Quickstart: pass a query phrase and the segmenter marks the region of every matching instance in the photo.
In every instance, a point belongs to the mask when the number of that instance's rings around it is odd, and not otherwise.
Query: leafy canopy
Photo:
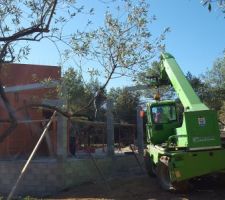
[[[163,40],[165,39],[165,35],[170,29],[165,29],[163,33],[158,37],[154,38],[150,31],[150,26],[152,22],[156,20],[156,16],[150,16],[148,1],[142,0],[118,0],[118,7],[114,8],[110,7],[111,11],[109,10],[105,12],[104,25],[97,28],[91,31],[74,35],[71,41],[72,51],[67,51],[67,55],[73,53],[80,56],[82,60],[89,61],[91,60],[94,64],[92,72],[97,76],[105,76],[105,82],[102,87],[104,88],[108,83],[110,79],[125,76],[129,76],[133,77],[136,73],[144,69],[148,66],[151,59],[155,56],[159,49],[164,49]]]

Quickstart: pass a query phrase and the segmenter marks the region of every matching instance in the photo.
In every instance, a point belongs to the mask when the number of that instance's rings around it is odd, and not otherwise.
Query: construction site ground
[[[140,200],[144,199],[155,200],[197,200],[201,199],[208,200],[225,200],[225,174],[215,175],[206,177],[192,181],[190,188],[187,192],[180,193],[175,191],[171,192],[163,191],[158,184],[157,179],[148,177],[147,175],[136,176],[132,177],[120,177],[111,179],[107,181],[110,187],[110,190],[104,182],[98,183],[91,182],[69,189],[58,194],[47,198],[48,200],[53,199],[69,200],[72,199],[84,200],[109,199],[123,199]]]

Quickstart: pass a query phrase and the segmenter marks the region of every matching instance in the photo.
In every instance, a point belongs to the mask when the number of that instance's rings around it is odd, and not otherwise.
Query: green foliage
[[[194,90],[200,98],[200,99],[205,100],[203,99],[206,93],[207,92],[205,92],[207,88],[200,78],[200,77],[195,76],[189,72],[187,72],[186,77],[189,82]]]
[[[61,97],[67,101],[68,109],[71,112],[75,112],[86,106],[93,97],[100,86],[98,81],[93,79],[86,83],[82,80],[82,76],[76,71],[72,68],[69,68],[63,75],[60,91],[61,91]],[[114,115],[115,121],[119,122],[123,121],[124,122],[135,123],[136,117],[136,108],[139,102],[139,94],[135,92],[128,92],[127,90],[118,88],[112,88],[107,96],[109,98],[113,100],[114,104]],[[92,102],[91,106],[79,113],[91,119],[96,119],[94,118],[95,110],[94,105]],[[103,107],[99,109],[98,116],[98,120],[105,120]]]
[[[108,98],[112,99],[114,103],[114,111],[113,109],[114,115],[114,120],[117,122],[136,123],[136,114],[137,110],[136,109],[139,103],[140,95],[136,92],[132,92],[125,90],[127,89],[116,88],[112,88],[109,93],[108,96]]]
[[[150,77],[151,77],[155,76],[160,78],[161,71],[160,68],[160,62],[154,61],[153,63],[152,61],[151,67],[148,68],[144,71],[139,73],[137,77],[137,82],[141,84],[150,84],[149,76]]]
[[[208,107],[217,111],[218,111],[219,116],[220,120],[224,121],[225,117],[225,65],[225,57],[216,60],[212,68],[213,69],[208,70],[200,77],[193,76],[190,72],[188,72],[187,77],[191,84],[194,89],[202,100]]]
[[[209,107],[219,111],[223,105],[225,100],[225,57],[224,57],[216,60],[212,68],[212,69],[206,71],[202,77],[205,83],[205,87],[203,100],[206,102]]]
[[[157,61],[153,61],[155,62],[152,62],[151,66],[145,70],[139,73],[138,73],[137,77],[136,84],[141,85],[147,85],[149,86],[149,90],[144,91],[143,90],[142,95],[148,98],[153,98],[153,97],[157,92],[158,89],[162,98],[168,98],[166,99],[172,98],[172,91],[171,91],[168,78],[162,82],[161,79],[161,63]],[[156,77],[159,79],[154,78],[152,77]],[[164,83],[166,82],[167,84]]]
[[[80,110],[86,106],[93,97],[95,93],[99,88],[99,82],[96,80],[91,79],[88,83],[85,83],[82,78],[82,75],[72,68],[70,68],[63,74],[61,86],[60,84],[61,97],[67,101],[67,107],[68,111],[72,112],[76,112]],[[95,119],[94,118],[95,109],[92,103],[87,109],[82,110],[82,113],[78,113],[87,116],[91,119]]]
[[[63,75],[61,87],[62,94],[62,98],[66,99],[68,104],[68,107],[70,111],[74,111],[78,109],[82,106],[84,106],[83,102],[84,103],[87,102],[87,94],[85,93],[85,89],[84,84],[82,80],[81,74],[77,73],[73,68],[69,68]]]
[[[207,84],[211,87],[218,88],[225,88],[225,55],[223,58],[219,58],[215,61],[213,66],[211,70],[208,69],[204,75],[203,77],[206,83]]]

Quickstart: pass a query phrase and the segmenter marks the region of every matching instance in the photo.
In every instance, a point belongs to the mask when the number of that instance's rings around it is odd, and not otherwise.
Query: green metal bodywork
[[[147,104],[147,121],[146,128],[147,132],[148,154],[156,166],[158,162],[160,162],[160,157],[165,156],[169,159],[168,162],[170,177],[173,182],[177,182],[199,176],[225,169],[225,149],[221,147],[221,142],[217,116],[216,112],[209,109],[205,104],[201,102],[181,70],[174,57],[166,52],[162,56],[162,80],[166,76],[168,77],[178,95],[180,100],[184,107],[183,118],[182,124],[176,120],[166,123],[159,124],[154,122],[152,111],[152,109],[162,106],[175,106],[175,101],[160,101]]]
[[[153,118],[151,111],[151,108],[154,107],[162,106],[173,105],[175,106],[175,102],[173,101],[165,101],[161,102],[147,103],[147,122],[146,126],[147,134],[147,138],[148,142],[152,142],[154,144],[160,144],[166,141],[168,138],[169,137],[176,134],[175,128],[176,128],[179,126],[178,121],[173,121],[169,123],[156,124],[154,123],[152,118]]]
[[[216,148],[220,148],[221,146],[221,142],[219,129],[216,112],[211,110],[205,110],[201,111],[183,112],[183,122],[182,127],[176,129],[177,141],[177,146],[182,147],[186,147],[190,150],[194,150],[194,149],[198,150],[203,149],[201,150]]]
[[[190,84],[184,75],[180,68],[175,59],[172,55],[168,53],[164,53],[163,55],[162,53],[162,60],[161,71],[162,71],[161,75],[163,79],[166,75],[168,77],[170,81],[178,95],[180,100],[186,111],[196,111],[209,110],[209,108],[204,104],[201,101],[194,91]]]
[[[182,152],[177,152],[171,153],[171,159],[169,163],[169,169],[172,182],[173,181],[179,181],[186,180],[191,178],[200,176],[208,174],[222,170],[225,168],[225,164],[224,160],[225,156],[225,152],[224,149],[220,149],[216,150],[206,151]]]
[[[164,148],[161,148],[152,144],[148,145],[148,152],[151,158],[156,165],[159,161],[162,156],[167,156],[169,159],[168,165],[170,176],[171,181],[173,182],[177,182],[190,179],[196,177],[209,174],[211,173],[220,171],[225,169],[225,164],[224,160],[225,156],[225,150],[221,148],[222,149],[215,149],[203,151],[195,151],[173,150],[168,150]]]

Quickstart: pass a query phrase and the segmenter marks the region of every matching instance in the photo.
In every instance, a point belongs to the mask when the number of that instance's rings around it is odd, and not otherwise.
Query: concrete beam
[[[48,83],[35,83],[31,84],[21,85],[6,87],[4,89],[6,93],[15,92],[25,91],[29,90],[33,90],[47,88],[52,88],[56,87],[59,83],[59,81],[51,81]]]

